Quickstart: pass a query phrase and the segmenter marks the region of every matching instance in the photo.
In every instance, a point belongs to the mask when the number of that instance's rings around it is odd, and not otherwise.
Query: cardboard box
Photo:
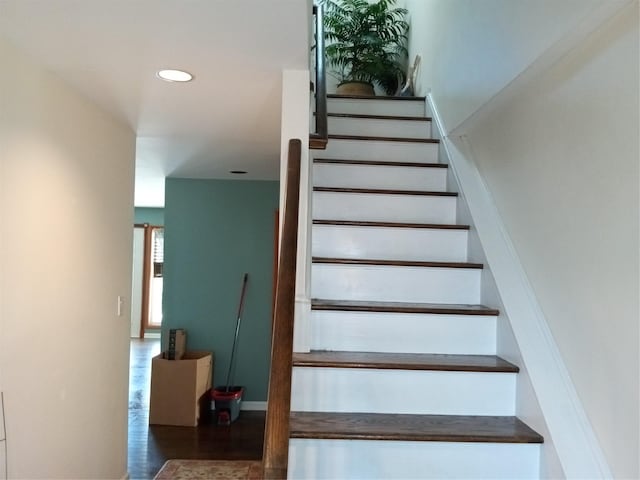
[[[197,426],[201,415],[208,411],[210,403],[208,393],[211,387],[213,367],[213,356],[212,352],[196,351],[187,351],[181,360],[167,360],[162,353],[152,359],[151,386],[149,424],[189,426]]]

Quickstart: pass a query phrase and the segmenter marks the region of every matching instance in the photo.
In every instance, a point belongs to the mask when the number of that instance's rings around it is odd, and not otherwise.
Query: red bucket
[[[244,388],[240,386],[231,386],[227,388],[226,386],[220,386],[211,390],[211,409],[215,411],[217,418],[217,423],[227,425],[236,420],[239,415]]]

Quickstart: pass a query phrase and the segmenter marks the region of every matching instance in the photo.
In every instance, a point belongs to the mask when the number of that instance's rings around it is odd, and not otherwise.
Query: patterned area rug
[[[168,460],[154,478],[154,480],[261,480],[262,474],[260,461],[238,461],[216,460]]]

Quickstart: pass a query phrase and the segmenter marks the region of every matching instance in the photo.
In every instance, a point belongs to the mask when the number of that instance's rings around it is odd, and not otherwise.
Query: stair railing
[[[263,478],[267,480],[286,479],[288,462],[290,402],[291,398],[291,385],[296,274],[300,180],[301,144],[300,139],[291,139],[289,143],[287,166],[286,195],[277,279],[276,296],[272,337],[271,363],[263,454]]]
[[[313,12],[315,19],[315,114],[315,132],[310,133],[310,148],[321,149],[326,148],[328,137],[327,110],[326,76],[325,59],[325,37],[324,30],[323,9],[323,5],[314,5]]]

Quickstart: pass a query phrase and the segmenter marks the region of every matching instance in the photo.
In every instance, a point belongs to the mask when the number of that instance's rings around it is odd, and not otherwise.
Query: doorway
[[[132,271],[131,338],[157,337],[162,324],[162,303],[163,281],[164,251],[164,226],[146,224],[134,224],[133,266]]]

